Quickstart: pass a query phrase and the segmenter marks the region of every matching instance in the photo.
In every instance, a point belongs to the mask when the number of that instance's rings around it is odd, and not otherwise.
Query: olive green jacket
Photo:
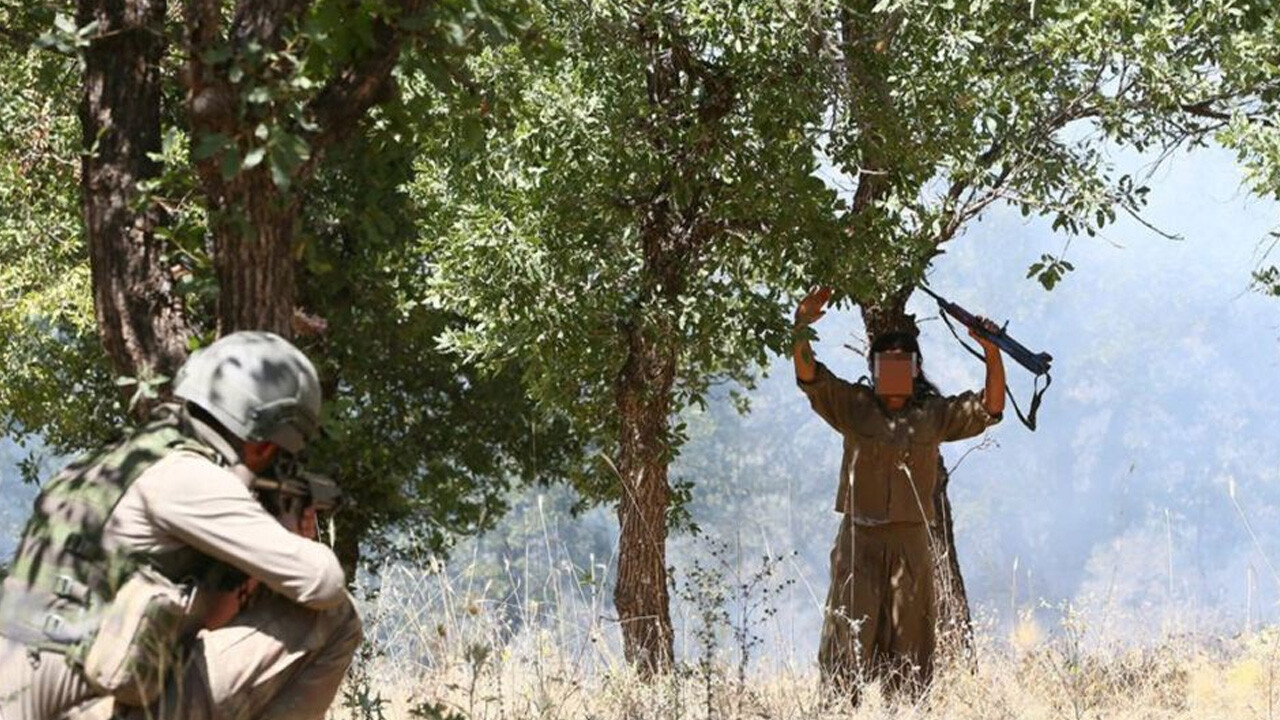
[[[855,523],[865,525],[932,522],[934,518],[933,495],[937,486],[940,443],[976,436],[1001,419],[987,412],[981,392],[967,392],[950,397],[934,396],[914,399],[900,412],[888,412],[870,387],[842,380],[818,362],[816,376],[812,382],[798,382],[816,412],[845,438],[836,506],[837,511],[851,514]]]

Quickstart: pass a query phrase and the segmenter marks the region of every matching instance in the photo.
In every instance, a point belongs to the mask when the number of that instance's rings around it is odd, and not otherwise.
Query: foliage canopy
[[[306,195],[291,251],[299,264],[299,305],[329,330],[298,341],[320,366],[330,402],[325,423],[332,440],[318,448],[315,464],[336,471],[356,504],[339,518],[349,538],[380,547],[411,521],[419,540],[439,549],[455,535],[488,527],[500,516],[511,484],[545,480],[576,472],[576,442],[560,420],[527,402],[516,372],[482,377],[437,350],[435,337],[459,319],[412,302],[405,290],[421,262],[415,259],[414,201],[400,189],[412,172],[414,120],[402,106],[390,105],[329,151],[300,185],[297,165],[312,154],[298,130],[307,124],[299,97],[354,54],[368,51],[370,30],[386,12],[372,6],[352,15],[333,2],[317,3],[294,32],[303,51],[288,58],[236,56],[248,65],[241,86],[246,113],[266,106],[265,131],[231,163],[231,140],[194,131],[184,105],[180,48],[164,60],[163,136],[154,177],[139,184],[139,202],[163,209],[164,260],[192,326],[189,349],[213,339],[220,287],[214,264],[212,202],[200,181],[198,164],[217,153],[226,181],[263,166],[281,190]],[[76,112],[84,59],[80,52],[96,31],[48,8],[5,8],[0,9],[0,73],[0,120],[7,129],[0,142],[0,298],[0,425],[8,436],[38,439],[44,452],[63,455],[99,444],[128,424],[131,387],[122,392],[100,343],[81,208],[81,137]],[[443,3],[416,19],[415,33],[446,38],[431,55],[415,57],[414,68],[435,67],[440,76],[506,20],[509,10],[485,13],[480,5]],[[172,17],[166,31],[175,42],[185,33]],[[25,463],[31,481],[40,464]]]

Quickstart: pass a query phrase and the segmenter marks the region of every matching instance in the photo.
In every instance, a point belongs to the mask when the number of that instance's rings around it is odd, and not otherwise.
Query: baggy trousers
[[[845,513],[831,556],[831,578],[819,651],[819,662],[824,680],[855,695],[862,682],[880,679],[890,694],[903,690],[915,691],[923,688],[931,678],[935,639],[935,614],[933,568],[928,527],[923,523],[896,523],[869,527],[857,524]]]
[[[362,638],[360,620],[350,600],[333,609],[314,611],[272,594],[249,606],[224,628],[199,632],[181,669],[174,674],[162,698],[149,708],[120,707],[110,698],[95,697],[78,672],[69,668],[61,655],[45,652],[34,659],[23,645],[0,637],[0,720],[282,720],[321,720],[331,703]]]

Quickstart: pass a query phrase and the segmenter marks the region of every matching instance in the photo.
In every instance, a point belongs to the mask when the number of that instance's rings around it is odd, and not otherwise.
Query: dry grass
[[[1011,633],[979,629],[973,662],[944,658],[931,690],[915,700],[888,700],[873,683],[857,709],[819,686],[814,662],[779,660],[792,655],[786,647],[756,648],[744,682],[739,682],[739,654],[731,628],[718,628],[711,658],[701,653],[699,642],[679,642],[687,659],[671,677],[649,685],[639,682],[621,659],[603,578],[563,566],[537,584],[521,577],[521,593],[496,600],[493,585],[480,582],[474,572],[451,573],[428,564],[426,570],[395,566],[382,570],[380,592],[364,608],[369,646],[343,692],[347,707],[335,714],[360,720],[402,718],[585,718],[760,718],[764,719],[853,718],[1032,718],[1196,718],[1272,718],[1280,715],[1280,632],[1269,630],[1231,638],[1170,637],[1138,648],[1085,639],[1087,628],[1069,611],[1058,628],[1041,628],[1027,615]]]

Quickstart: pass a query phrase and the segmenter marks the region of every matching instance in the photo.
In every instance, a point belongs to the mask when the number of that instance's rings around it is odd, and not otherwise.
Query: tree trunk
[[[670,670],[673,658],[673,636],[669,608],[665,547],[669,497],[667,424],[671,410],[676,364],[674,349],[668,347],[664,334],[632,329],[629,334],[629,354],[616,386],[616,400],[620,422],[618,469],[622,490],[618,508],[620,528],[618,578],[613,598],[621,621],[625,657],[645,679]]]
[[[938,464],[938,481],[933,499],[936,519],[930,527],[934,547],[942,549],[934,556],[935,574],[935,595],[938,608],[938,650],[958,659],[972,659],[973,644],[972,625],[966,590],[956,550],[952,509],[947,491],[949,483],[949,471],[940,456]]]
[[[292,336],[292,318],[296,295],[294,239],[299,207],[297,192],[282,191],[272,180],[269,157],[253,168],[245,168],[229,174],[224,171],[225,154],[233,151],[238,159],[262,143],[253,133],[259,123],[284,124],[266,107],[253,107],[252,111],[237,111],[245,79],[233,80],[232,71],[251,44],[275,50],[282,44],[282,28],[297,18],[307,4],[298,0],[276,0],[259,3],[239,2],[229,28],[219,3],[193,0],[185,8],[188,31],[187,100],[194,142],[213,135],[227,138],[228,147],[196,163],[209,212],[215,274],[218,282],[217,327],[219,335],[247,329],[272,331],[287,338]],[[232,59],[216,63],[207,63],[208,51],[224,42],[232,48]],[[269,87],[269,81],[264,77],[256,80]],[[269,67],[258,70],[267,75]]]
[[[96,20],[98,27],[86,49],[80,117],[85,152],[81,162],[82,207],[89,251],[97,325],[103,346],[116,374],[141,378],[159,375],[171,377],[185,357],[190,328],[181,300],[173,291],[173,278],[165,262],[166,244],[154,231],[164,223],[163,213],[155,204],[142,201],[137,183],[157,176],[160,168],[148,156],[161,150],[161,62],[166,46],[164,34],[165,0],[79,0],[76,21],[82,27]]]
[[[945,652],[956,651],[965,656],[972,647],[971,618],[966,590],[955,546],[953,519],[948,493],[949,475],[944,463],[939,458],[939,476],[933,499],[935,521],[929,525],[934,547],[938,549],[934,556],[935,568],[935,591],[939,636],[939,649]],[[913,288],[907,288],[882,301],[863,303],[862,312],[867,331],[869,344],[877,337],[886,332],[907,332],[917,336],[919,332],[915,317],[905,311],[905,306]]]
[[[333,543],[332,548],[339,561],[348,580],[353,581],[357,576],[361,559],[360,543],[368,528],[359,524],[359,518],[353,519],[348,512],[345,516],[340,515],[332,519],[336,537],[327,538]]]
[[[868,339],[868,347],[881,335],[891,332],[904,332],[918,337],[919,331],[915,316],[907,313],[905,307],[913,288],[907,288],[887,298],[877,301],[862,301],[860,307]]]
[[[217,303],[219,335],[247,329],[271,331],[287,338],[293,335],[292,321],[296,298],[295,261],[295,229],[298,222],[298,204],[296,200],[282,197],[265,171],[242,173],[232,184],[224,198],[224,213],[235,213],[216,224],[214,232],[214,264],[220,290]]]
[[[257,166],[228,173],[223,170],[225,149],[196,163],[210,213],[214,242],[214,262],[219,288],[217,315],[219,335],[243,329],[268,330],[289,338],[302,315],[294,313],[297,294],[295,245],[301,194],[325,148],[337,142],[354,129],[373,105],[391,98],[394,92],[392,72],[400,57],[402,34],[391,17],[408,22],[423,8],[423,0],[399,0],[387,15],[374,20],[370,29],[375,48],[336,71],[298,117],[290,106],[277,107],[274,102],[245,106],[242,95],[248,86],[271,87],[287,69],[267,64],[241,63],[240,59],[267,49],[278,52],[288,43],[288,28],[299,22],[313,3],[306,0],[239,0],[228,25],[223,3],[212,0],[188,0],[186,5],[188,105],[193,141],[212,136],[225,137],[239,158],[264,148],[256,130],[263,125],[289,132],[306,146],[293,166],[274,168],[285,175],[289,189],[278,187],[271,174],[271,155]],[[209,60],[210,52],[224,45],[231,47],[231,59]],[[246,65],[255,69],[261,77],[237,77]]]

